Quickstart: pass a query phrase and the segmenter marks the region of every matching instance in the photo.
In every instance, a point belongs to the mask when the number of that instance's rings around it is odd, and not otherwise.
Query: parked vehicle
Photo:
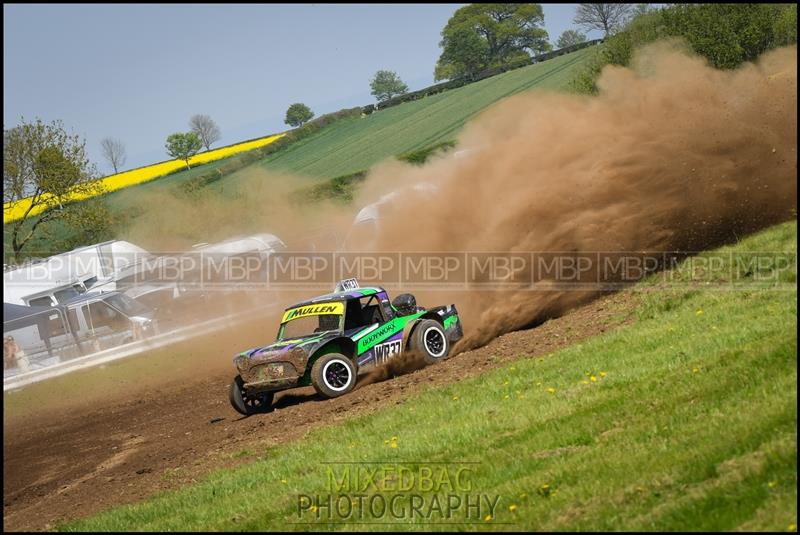
[[[31,364],[42,364],[43,360],[53,359],[52,364],[142,339],[158,334],[159,327],[152,310],[119,292],[89,292],[60,304],[31,307],[4,303],[4,338],[11,336],[23,351]]]
[[[396,204],[402,193],[412,193],[434,195],[439,191],[439,186],[435,184],[420,182],[408,189],[395,191],[385,194],[375,202],[363,207],[355,216],[353,223],[344,240],[344,247],[350,249],[357,247],[364,250],[373,250],[383,220],[391,216],[393,210],[399,208]]]

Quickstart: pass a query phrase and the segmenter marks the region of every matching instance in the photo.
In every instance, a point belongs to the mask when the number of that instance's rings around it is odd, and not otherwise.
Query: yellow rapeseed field
[[[155,179],[184,168],[187,164],[181,160],[172,160],[112,175],[99,179],[106,193],[146,182]],[[284,136],[286,134],[279,134],[220,148],[198,154],[190,158],[189,163],[193,165],[206,163],[265,146]],[[4,224],[14,221],[22,217],[31,204],[31,198],[26,198],[15,202],[4,203]],[[55,204],[54,202],[38,205],[29,214],[34,216]],[[77,193],[70,197],[69,201],[83,200],[91,196],[84,193]]]

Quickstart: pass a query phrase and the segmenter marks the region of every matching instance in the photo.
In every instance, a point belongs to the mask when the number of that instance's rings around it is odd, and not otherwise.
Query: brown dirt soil
[[[22,418],[4,418],[4,530],[49,530],[62,521],[83,517],[115,506],[141,501],[155,493],[191,483],[212,470],[247,462],[247,452],[302,438],[309,430],[396,404],[421,391],[473,377],[518,359],[543,355],[629,322],[637,297],[630,291],[606,296],[536,328],[503,335],[484,347],[456,355],[444,362],[391,379],[365,384],[346,396],[332,400],[321,400],[310,387],[288,391],[277,395],[275,412],[244,418],[233,411],[226,398],[231,371],[220,372],[189,382],[141,390],[134,396],[123,391],[103,404],[29,414]]]

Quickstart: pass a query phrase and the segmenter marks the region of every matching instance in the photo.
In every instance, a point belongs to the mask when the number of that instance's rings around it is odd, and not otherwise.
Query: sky
[[[103,175],[112,171],[99,150],[102,138],[115,137],[124,142],[128,155],[124,170],[169,159],[163,147],[168,134],[188,130],[189,117],[199,113],[211,115],[223,133],[216,147],[287,130],[283,120],[289,104],[303,101],[318,115],[374,102],[368,82],[378,69],[394,70],[413,91],[432,84],[442,30],[460,4],[295,4],[97,5],[93,4],[47,5],[3,4],[4,129],[38,117],[48,122],[59,118],[69,130],[85,139],[88,154]],[[543,4],[545,23],[552,44],[572,23],[576,4]],[[599,32],[588,32],[588,38],[599,38]]]

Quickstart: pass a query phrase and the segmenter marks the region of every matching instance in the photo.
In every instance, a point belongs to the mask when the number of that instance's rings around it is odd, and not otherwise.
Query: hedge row
[[[596,39],[545,53],[518,61],[499,66],[486,69],[473,77],[465,77],[433,85],[419,90],[394,97],[378,104],[369,105],[362,108],[364,114],[369,114],[379,109],[383,109],[406,102],[417,100],[421,98],[464,86],[502,73],[544,61],[588,47],[602,42],[602,39]]]
[[[610,37],[596,51],[571,83],[573,90],[582,93],[593,94],[597,92],[596,80],[605,65],[628,65],[635,49],[648,43],[664,38],[675,37],[683,39],[694,52],[704,57],[716,68],[728,69],[738,67],[741,63],[754,60],[761,54],[773,48],[796,43],[797,39],[797,4],[676,4],[637,17],[622,31]]]

